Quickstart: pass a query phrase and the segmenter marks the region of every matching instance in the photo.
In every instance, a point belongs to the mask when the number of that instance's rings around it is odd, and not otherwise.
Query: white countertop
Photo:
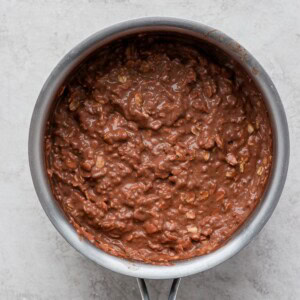
[[[188,18],[210,25],[225,32],[246,47],[260,62],[272,78],[282,99],[288,118],[291,142],[291,157],[288,178],[280,202],[272,217],[255,241],[232,259],[209,271],[183,279],[177,299],[223,300],[230,299],[257,300],[262,299],[289,300],[300,299],[300,96],[300,1],[265,0],[261,1],[211,0],[59,0],[0,0],[0,128],[1,132],[0,161],[0,234],[1,238],[0,255],[0,299],[18,300],[103,299],[140,299],[135,279],[112,273],[87,260],[68,245],[53,227],[40,206],[32,184],[27,157],[28,128],[33,107],[42,85],[53,68],[65,53],[86,37],[104,27],[122,20],[143,16],[161,15]],[[148,281],[152,298],[164,300],[171,281]]]

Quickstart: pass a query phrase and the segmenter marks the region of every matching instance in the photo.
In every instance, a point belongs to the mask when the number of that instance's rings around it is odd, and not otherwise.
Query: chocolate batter
[[[261,199],[266,185],[272,162],[272,132],[267,112],[261,95],[249,77],[233,64],[222,65],[192,46],[172,39],[137,37],[102,50],[82,65],[62,91],[50,120],[45,141],[45,150],[47,170],[54,195],[67,216],[78,232],[104,251],[117,256],[149,263],[164,264],[209,253],[223,245],[246,219]]]

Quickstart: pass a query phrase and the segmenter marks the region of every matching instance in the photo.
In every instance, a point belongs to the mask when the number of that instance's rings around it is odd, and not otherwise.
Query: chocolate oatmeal
[[[261,199],[267,182],[272,162],[272,134],[269,118],[261,95],[249,77],[233,64],[222,65],[196,47],[172,39],[137,37],[101,50],[79,68],[61,92],[57,105],[50,119],[45,140],[45,147],[47,171],[54,195],[67,216],[78,232],[104,251],[119,257],[151,263],[167,264],[172,261],[186,259],[209,253],[223,245],[247,218]]]

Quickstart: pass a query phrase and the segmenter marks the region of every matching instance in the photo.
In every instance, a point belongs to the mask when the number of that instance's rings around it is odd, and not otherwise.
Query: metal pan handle
[[[137,280],[139,288],[141,295],[142,300],[150,300],[150,298],[146,284],[144,279],[140,278],[137,278]],[[180,282],[181,278],[175,278],[177,279],[173,279],[172,285],[170,290],[168,300],[176,300],[176,297]]]

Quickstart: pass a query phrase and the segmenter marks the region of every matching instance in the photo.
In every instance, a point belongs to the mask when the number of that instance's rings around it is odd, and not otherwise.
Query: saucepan
[[[227,260],[244,248],[260,231],[269,219],[277,204],[283,189],[287,174],[289,159],[289,137],[287,121],[282,103],[274,85],[270,78],[255,58],[239,44],[220,31],[199,23],[184,19],[157,17],[136,19],[124,22],[111,26],[96,33],[89,37],[74,48],[59,62],[50,75],[43,87],[37,100],[33,113],[30,127],[28,151],[31,174],[37,195],[45,212],[55,227],[68,243],[81,253],[99,265],[118,273],[138,278],[138,283],[143,299],[149,299],[149,297],[144,279],[174,279],[168,299],[175,299],[181,276],[182,277],[205,271]],[[119,258],[106,253],[96,247],[86,240],[80,238],[64,214],[53,195],[47,178],[44,160],[44,137],[47,120],[55,102],[56,97],[64,83],[76,68],[83,61],[96,50],[113,41],[130,35],[143,33],[156,32],[170,34],[179,34],[184,37],[191,38],[207,47],[219,51],[234,60],[245,70],[255,83],[263,95],[270,116],[273,132],[273,164],[267,187],[259,204],[248,219],[230,239],[227,243],[213,253],[183,261],[179,261],[167,266],[145,264],[140,262],[135,262]]]

